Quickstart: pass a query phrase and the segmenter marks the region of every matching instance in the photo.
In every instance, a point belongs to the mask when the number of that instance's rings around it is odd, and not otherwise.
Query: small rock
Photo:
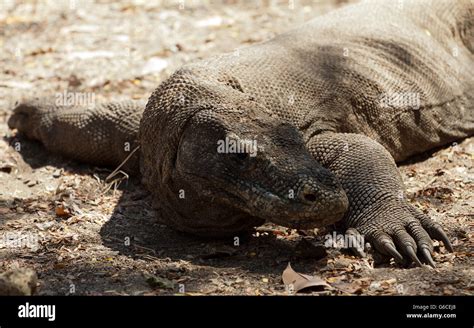
[[[0,274],[0,296],[30,296],[34,294],[36,290],[37,280],[37,276],[34,270],[28,269],[14,269]]]
[[[82,83],[80,79],[74,74],[73,74],[69,77],[68,82],[69,86],[72,87],[77,87],[81,85]]]
[[[39,182],[35,180],[26,179],[28,180],[25,180],[24,182],[28,187],[32,187],[36,185]]]
[[[369,290],[373,291],[377,291],[382,290],[381,283],[379,282],[373,281],[375,282],[372,282],[369,286]]]
[[[336,259],[334,263],[334,268],[337,269],[346,269],[350,267],[352,263],[353,262],[349,259],[344,257],[340,257]]]
[[[55,225],[55,221],[47,221],[49,222],[36,223],[35,225],[39,230],[43,231],[47,230],[53,226]]]

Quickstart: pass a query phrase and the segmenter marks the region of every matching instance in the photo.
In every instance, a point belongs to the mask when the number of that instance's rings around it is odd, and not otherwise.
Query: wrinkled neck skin
[[[339,221],[347,210],[347,198],[340,184],[332,173],[320,165],[307,150],[301,132],[291,124],[267,114],[267,110],[245,94],[228,86],[203,84],[191,90],[202,88],[207,97],[202,97],[200,102],[187,103],[182,107],[167,104],[165,95],[161,95],[164,102],[147,105],[147,110],[160,111],[155,122],[142,122],[141,138],[147,140],[157,138],[157,131],[165,131],[158,134],[162,147],[143,142],[142,156],[147,165],[142,165],[143,182],[154,196],[154,200],[163,211],[163,219],[167,224],[190,233],[207,236],[228,235],[260,225],[264,220],[292,228],[307,229],[324,226]],[[179,121],[179,134],[168,133],[170,126],[177,125],[174,121],[178,116],[186,119]],[[196,97],[194,91],[184,97]]]

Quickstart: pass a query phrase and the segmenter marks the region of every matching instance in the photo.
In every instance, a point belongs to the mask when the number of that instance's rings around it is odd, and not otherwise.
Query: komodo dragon
[[[187,64],[173,74],[156,89],[145,104],[138,102],[109,103],[86,109],[72,106],[57,106],[53,101],[33,99],[17,103],[8,125],[31,138],[40,140],[48,150],[97,165],[117,166],[129,155],[127,143],[141,148],[125,164],[129,172],[141,172],[142,180],[167,224],[178,230],[204,236],[228,236],[261,224],[266,220],[291,228],[307,229],[339,223],[351,238],[364,236],[377,252],[398,262],[434,265],[432,238],[441,240],[450,252],[452,247],[442,227],[410,204],[403,196],[404,187],[396,164],[414,155],[474,134],[474,1],[378,1],[351,5],[322,16],[274,39],[206,60]],[[222,140],[245,148],[247,152],[217,151]]]

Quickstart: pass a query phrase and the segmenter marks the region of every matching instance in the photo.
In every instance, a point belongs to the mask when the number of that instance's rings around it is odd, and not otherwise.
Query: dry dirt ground
[[[185,62],[236,49],[268,38],[343,4],[343,1],[213,1],[137,1],[118,3],[103,1],[0,1],[0,133],[3,137],[0,142],[0,272],[15,267],[33,268],[39,275],[38,294],[123,295],[189,294],[193,295],[222,294],[264,295],[287,294],[281,275],[289,261],[296,271],[321,277],[331,286],[321,290],[312,290],[313,294],[361,294],[365,295],[424,294],[462,295],[473,294],[473,162],[474,138],[444,148],[401,166],[410,201],[443,225],[453,241],[455,253],[447,253],[442,245],[437,244],[435,258],[437,268],[401,268],[393,263],[375,264],[371,256],[361,260],[342,250],[323,247],[327,231],[299,232],[271,225],[259,228],[253,234],[229,240],[205,240],[175,232],[160,224],[154,217],[147,194],[134,176],[110,186],[103,181],[111,170],[84,165],[46,153],[40,144],[19,138],[7,128],[6,121],[15,100],[25,95],[49,95],[66,91],[86,93],[95,97],[94,101],[147,98],[156,86]]]

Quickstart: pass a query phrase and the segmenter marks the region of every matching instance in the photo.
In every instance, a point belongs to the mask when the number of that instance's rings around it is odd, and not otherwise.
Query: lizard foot
[[[39,101],[22,101],[16,103],[13,112],[8,121],[8,125],[10,129],[17,129],[17,130],[31,139],[38,139],[39,135],[38,130],[40,128],[42,115],[46,111],[40,106]]]
[[[453,249],[448,237],[441,226],[426,215],[422,213],[411,205],[406,204],[406,206],[386,209],[382,213],[378,212],[376,216],[372,216],[369,220],[365,220],[360,225],[356,224],[356,227],[350,228],[345,232],[347,236],[359,242],[353,242],[351,248],[356,255],[363,256],[364,242],[360,242],[362,236],[383,256],[393,257],[397,263],[404,264],[414,263],[421,267],[423,262],[435,268],[435,263],[432,257],[433,247],[432,239],[441,240],[448,251],[452,252]]]

